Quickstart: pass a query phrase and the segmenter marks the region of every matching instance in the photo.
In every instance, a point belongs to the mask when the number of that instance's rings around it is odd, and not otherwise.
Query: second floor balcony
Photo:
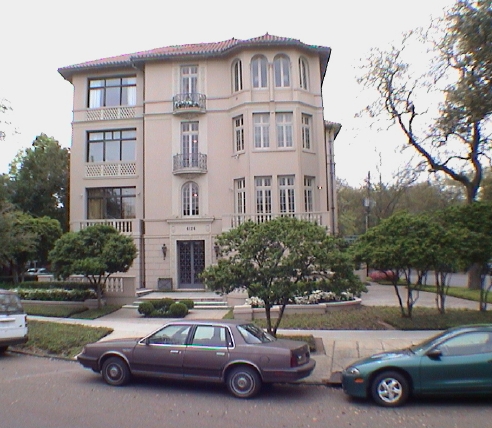
[[[190,154],[177,154],[173,156],[173,174],[177,175],[182,174],[196,175],[197,174],[203,174],[207,173],[207,155],[200,153],[194,153]]]
[[[205,113],[206,109],[206,97],[204,94],[196,93],[183,93],[173,96],[173,114],[188,113]]]

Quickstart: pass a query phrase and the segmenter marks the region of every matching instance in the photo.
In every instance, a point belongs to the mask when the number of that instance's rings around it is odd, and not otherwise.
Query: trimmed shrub
[[[180,302],[176,302],[171,305],[168,312],[170,317],[177,318],[181,318],[185,317],[188,313],[188,308],[185,304]]]
[[[194,308],[194,301],[190,299],[184,299],[179,301],[179,302],[185,304],[188,309],[189,310]]]
[[[75,289],[69,290],[61,288],[44,289],[24,288],[17,288],[15,290],[19,295],[22,300],[56,301],[71,301],[82,302],[88,299],[94,299],[98,297],[94,290]]]
[[[169,298],[163,298],[165,299],[153,300],[151,301],[153,305],[156,310],[160,310],[162,309],[165,313],[169,308],[174,302],[174,300]]]
[[[147,317],[151,315],[151,314],[154,310],[154,305],[151,303],[153,302],[143,302],[139,304],[138,311],[141,314]]]

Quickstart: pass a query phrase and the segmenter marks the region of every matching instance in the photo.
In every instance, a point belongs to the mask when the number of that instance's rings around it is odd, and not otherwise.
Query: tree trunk
[[[468,271],[468,282],[467,287],[470,289],[476,290],[480,290],[481,288],[481,276],[482,266],[478,263],[474,263],[470,268]]]

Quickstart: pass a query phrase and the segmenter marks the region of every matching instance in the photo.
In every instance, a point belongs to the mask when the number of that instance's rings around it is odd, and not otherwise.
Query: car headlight
[[[359,375],[360,373],[359,369],[358,369],[355,367],[349,367],[347,368],[346,368],[345,372],[350,375]]]

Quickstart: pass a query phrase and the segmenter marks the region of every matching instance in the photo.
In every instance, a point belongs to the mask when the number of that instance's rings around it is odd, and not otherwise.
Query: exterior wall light
[[[167,247],[165,243],[164,243],[161,248],[162,254],[163,254],[163,258],[164,260],[166,259],[167,251]]]
[[[216,245],[215,243],[214,248],[216,258],[218,258],[220,254],[220,247],[217,243]]]

